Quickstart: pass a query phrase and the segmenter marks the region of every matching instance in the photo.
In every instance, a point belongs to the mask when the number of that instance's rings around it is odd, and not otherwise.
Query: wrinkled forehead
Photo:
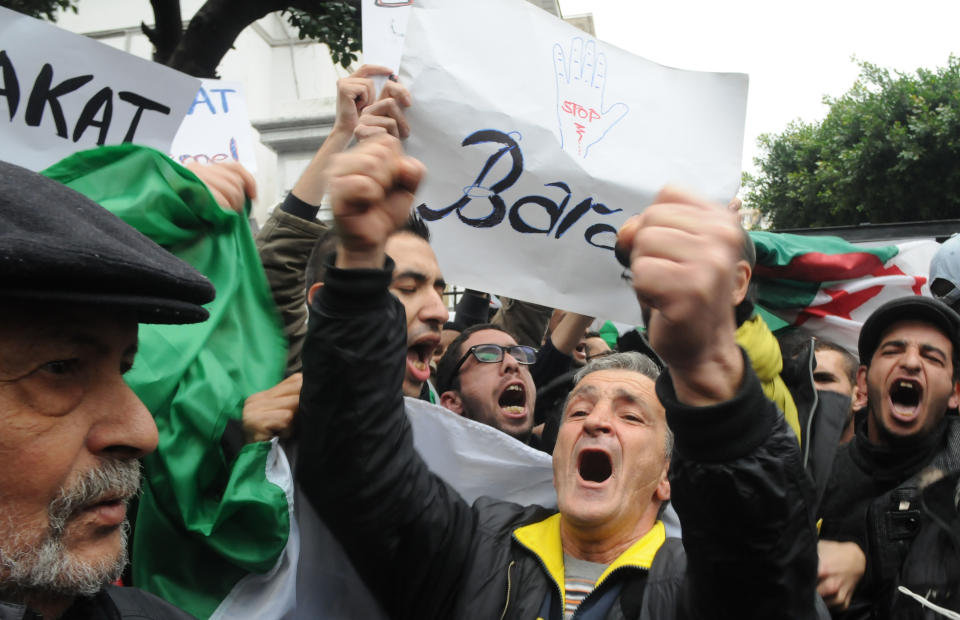
[[[900,320],[892,323],[881,332],[877,348],[874,352],[875,357],[884,343],[903,340],[909,342],[916,342],[921,345],[929,345],[940,349],[950,358],[953,354],[953,344],[951,338],[936,324],[920,320]]]
[[[615,403],[636,404],[651,412],[656,414],[665,419],[665,411],[656,395],[654,380],[636,371],[620,369],[609,369],[591,372],[583,377],[570,393],[567,403],[568,407],[580,400],[595,402],[602,400],[609,400]]]
[[[408,232],[400,232],[389,237],[385,245],[385,251],[393,260],[395,264],[394,277],[400,274],[409,273],[423,274],[431,283],[443,279],[435,254],[427,241],[416,235]]]

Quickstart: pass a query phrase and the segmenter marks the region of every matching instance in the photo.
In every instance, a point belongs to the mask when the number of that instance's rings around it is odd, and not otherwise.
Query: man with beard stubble
[[[0,619],[44,618],[188,618],[186,614],[158,598],[138,590],[112,586],[127,565],[127,502],[138,493],[141,478],[138,458],[155,449],[158,435],[152,416],[122,378],[136,356],[138,323],[194,324],[208,318],[202,305],[212,300],[215,292],[206,278],[85,197],[53,181],[13,165],[0,163],[0,406],[0,558]]]

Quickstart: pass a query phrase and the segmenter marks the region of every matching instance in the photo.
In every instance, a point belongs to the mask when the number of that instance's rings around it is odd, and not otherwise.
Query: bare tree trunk
[[[173,68],[197,77],[216,77],[216,70],[224,55],[229,51],[240,32],[255,21],[274,11],[284,8],[290,4],[281,0],[208,0],[194,16],[175,49],[165,64]]]
[[[150,0],[153,10],[155,27],[151,28],[141,22],[141,29],[154,46],[154,61],[165,65],[182,38],[183,31],[180,0]]]

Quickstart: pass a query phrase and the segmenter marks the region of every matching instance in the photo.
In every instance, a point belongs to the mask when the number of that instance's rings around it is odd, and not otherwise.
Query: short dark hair
[[[847,376],[851,384],[855,386],[857,382],[856,376],[859,365],[857,358],[844,348],[833,341],[815,338],[814,352],[821,351],[832,351],[841,355]]]
[[[437,365],[437,381],[436,386],[437,392],[441,394],[447,391],[460,389],[459,376],[454,374],[454,368],[459,361],[463,354],[461,350],[463,343],[474,333],[484,330],[496,330],[514,337],[510,332],[497,325],[489,323],[481,323],[469,327],[462,331],[449,345]]]
[[[426,224],[416,211],[412,211],[406,221],[394,234],[399,233],[410,233],[422,239],[428,243],[431,241],[430,231]]]
[[[335,251],[337,243],[337,236],[331,228],[330,230],[316,240],[310,254],[305,269],[305,281],[307,293],[316,282],[323,282],[326,270],[326,258]],[[408,233],[418,237],[429,243],[430,239],[430,232],[422,218],[414,210],[405,222],[394,234],[401,233]]]

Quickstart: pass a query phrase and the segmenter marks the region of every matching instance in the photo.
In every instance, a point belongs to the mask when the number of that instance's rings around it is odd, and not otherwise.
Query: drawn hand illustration
[[[593,39],[586,42],[579,36],[571,40],[569,55],[559,43],[554,45],[553,52],[557,89],[557,112],[562,146],[567,152],[585,159],[589,153],[591,147],[601,140],[629,111],[628,105],[620,102],[604,108],[604,95],[607,73],[606,54],[596,52],[596,43]]]

